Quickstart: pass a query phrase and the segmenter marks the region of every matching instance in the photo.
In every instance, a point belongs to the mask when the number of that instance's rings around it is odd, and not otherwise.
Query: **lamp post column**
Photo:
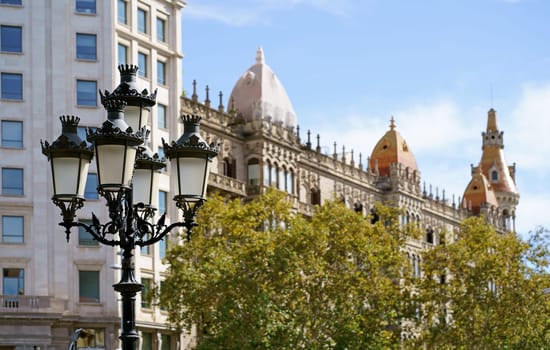
[[[134,271],[134,262],[133,258],[134,242],[129,242],[130,246],[122,247],[122,274],[121,279],[118,283],[113,285],[115,291],[120,292],[122,299],[122,307],[121,334],[120,338],[122,342],[122,350],[135,350],[135,343],[139,338],[135,323],[135,305],[137,293],[142,291],[143,285],[136,281]]]

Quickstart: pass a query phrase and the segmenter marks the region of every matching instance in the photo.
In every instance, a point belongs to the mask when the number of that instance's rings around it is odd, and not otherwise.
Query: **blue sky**
[[[517,163],[517,182],[521,196],[517,214],[517,228],[520,233],[526,233],[540,224],[550,229],[550,165],[545,156],[550,153],[550,0],[301,0],[188,0],[182,15],[184,88],[188,93],[192,91],[192,80],[197,79],[200,98],[204,99],[204,86],[210,85],[212,103],[217,106],[217,91],[223,91],[225,105],[235,82],[254,62],[257,47],[262,45],[267,64],[273,69],[285,87],[296,112],[303,140],[307,129],[320,134],[323,149],[331,153],[333,141],[367,157],[381,136],[387,131],[391,115],[395,117],[397,129],[404,137],[416,157],[423,181],[446,190],[447,198],[461,196],[470,178],[470,164],[478,164],[481,154],[481,133],[486,127],[487,110],[492,107],[497,110],[500,129],[504,131],[506,162]]]

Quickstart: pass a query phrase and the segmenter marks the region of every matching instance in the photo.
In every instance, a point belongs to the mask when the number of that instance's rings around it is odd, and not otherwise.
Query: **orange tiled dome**
[[[390,165],[394,163],[399,163],[414,170],[418,170],[415,158],[403,137],[395,129],[395,123],[393,117],[392,117],[389,131],[378,141],[372,152],[370,159],[370,168],[374,171],[378,170],[379,175],[384,176],[390,176]]]

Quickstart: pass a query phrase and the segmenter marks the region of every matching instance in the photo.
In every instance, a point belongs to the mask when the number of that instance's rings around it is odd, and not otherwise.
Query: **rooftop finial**
[[[256,57],[256,63],[259,64],[264,64],[265,62],[263,50],[261,46],[259,48],[258,46]]]
[[[392,114],[390,122],[390,130],[394,130],[396,126],[395,124],[395,120]]]
[[[311,144],[312,146],[310,137],[311,136],[311,132],[308,128],[307,135],[307,140],[306,147],[309,149],[311,149]]]
[[[219,95],[219,101],[218,110],[219,112],[223,112],[224,110],[223,99],[223,95],[222,91],[219,91],[218,97]]]
[[[320,136],[321,135],[317,134],[317,141],[316,152],[320,153],[321,152],[320,141]]]
[[[210,107],[210,101],[211,103],[209,96],[209,87],[207,84],[205,89],[206,93],[206,98],[204,102],[207,107]]]
[[[193,81],[193,90],[192,99],[195,103],[196,101],[197,103],[198,97],[196,89],[196,85],[197,85],[195,78]]]

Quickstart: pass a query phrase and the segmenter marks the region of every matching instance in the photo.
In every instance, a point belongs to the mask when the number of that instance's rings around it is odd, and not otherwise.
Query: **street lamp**
[[[161,240],[175,227],[186,227],[188,238],[195,224],[196,210],[204,203],[208,176],[208,165],[217,154],[217,147],[213,144],[208,145],[199,133],[200,116],[183,116],[184,135],[170,145],[163,142],[173,166],[173,174],[177,174],[177,193],[174,198],[177,207],[182,210],[184,221],[165,225],[165,212],[155,224],[151,222],[157,208],[153,197],[158,191],[158,172],[165,166],[165,162],[149,150],[145,144],[149,131],[145,128],[150,108],[156,103],[156,92],[149,96],[147,90],[137,91],[135,78],[138,66],[123,65],[118,67],[121,77],[121,84],[112,92],[100,92],[102,103],[107,111],[107,119],[98,130],[87,130],[87,142],[78,136],[77,129],[80,118],[73,116],[61,116],[62,133],[53,143],[42,142],[42,151],[51,163],[54,194],[51,200],[60,208],[63,220],[59,225],[64,226],[67,242],[72,227],[82,227],[100,243],[111,246],[119,246],[122,252],[121,280],[112,287],[122,295],[122,330],[120,338],[123,350],[135,350],[135,343],[139,338],[135,325],[135,296],[144,286],[135,280],[133,254],[134,248],[151,245]],[[109,213],[109,221],[103,224],[93,213],[91,225],[75,221],[76,211],[83,207],[85,200],[83,196],[88,167],[95,152],[99,183],[97,191],[106,200]],[[127,122],[125,118],[129,113],[131,120]]]

